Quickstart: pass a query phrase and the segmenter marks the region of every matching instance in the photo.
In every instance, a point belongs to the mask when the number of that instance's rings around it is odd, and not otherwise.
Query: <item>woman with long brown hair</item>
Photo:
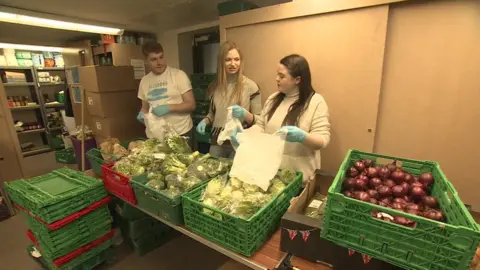
[[[316,93],[312,86],[310,69],[307,60],[303,57],[296,54],[292,54],[281,59],[278,66],[276,79],[277,83],[278,91],[271,95],[267,100],[261,114],[257,119],[256,124],[245,132],[262,132],[273,134],[278,131],[282,131],[286,133],[286,141],[281,167],[303,172],[304,176],[304,181],[314,175],[315,170],[320,168],[320,149],[326,147],[330,140],[330,128],[328,107],[324,99],[320,94]],[[236,136],[232,136],[232,141],[237,142]]]
[[[243,122],[245,127],[249,127],[256,123],[256,119],[261,112],[261,99],[259,89],[255,82],[243,75],[243,61],[241,52],[235,43],[227,40],[221,47],[218,55],[216,80],[209,86],[208,90],[210,98],[210,109],[208,115],[198,124],[196,129],[200,134],[204,134],[207,125],[212,125],[212,137],[210,151],[211,155],[217,157],[233,157],[234,151],[228,140],[221,145],[217,145],[217,137],[223,129],[226,123],[227,112],[229,107],[233,106],[232,115],[236,118]]]

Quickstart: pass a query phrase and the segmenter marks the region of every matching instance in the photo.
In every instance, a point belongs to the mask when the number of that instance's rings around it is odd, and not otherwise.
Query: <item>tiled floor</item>
[[[192,269],[213,270],[248,270],[248,268],[231,260],[227,257],[205,246],[200,243],[185,236],[181,236],[141,257],[134,253],[131,248],[124,244],[115,248],[116,259],[114,263],[101,269],[118,270],[128,270],[132,269],[153,270],[188,270]],[[0,260],[1,264],[0,269],[11,270],[42,270],[27,254],[26,249],[30,243],[25,234],[27,227],[21,215],[16,215],[0,223]],[[57,168],[64,167],[65,165],[55,163],[54,152],[50,152],[25,158],[26,170],[26,177],[33,177],[47,173]],[[69,165],[71,168],[75,169],[77,165]]]

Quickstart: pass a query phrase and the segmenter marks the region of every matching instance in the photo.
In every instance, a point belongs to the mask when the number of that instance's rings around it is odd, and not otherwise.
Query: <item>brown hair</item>
[[[153,41],[147,41],[142,47],[142,52],[144,56],[145,57],[149,57],[147,56],[151,53],[160,53],[164,52],[162,45],[160,43]]]
[[[311,83],[311,74],[308,62],[304,57],[297,54],[293,54],[285,57],[280,60],[280,64],[284,65],[293,78],[300,77],[299,90],[299,97],[290,107],[283,121],[282,126],[289,125],[297,125],[300,117],[306,109],[307,109],[311,99],[315,92]],[[278,93],[271,101],[271,106],[267,113],[268,119],[269,121],[278,107],[285,97],[285,93]]]
[[[216,78],[210,85],[208,89],[208,93],[211,98],[214,92],[219,89],[225,93],[227,90],[227,74],[225,64],[225,60],[229,51],[235,49],[238,51],[240,58],[240,66],[238,71],[236,75],[236,79],[235,88],[230,98],[231,104],[237,104],[242,106],[242,97],[244,77],[243,74],[243,57],[241,52],[238,47],[233,41],[227,41],[222,44],[218,54],[217,61],[217,67]]]

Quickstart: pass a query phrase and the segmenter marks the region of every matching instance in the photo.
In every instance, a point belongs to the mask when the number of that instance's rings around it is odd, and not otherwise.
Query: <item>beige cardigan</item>
[[[300,117],[298,127],[309,133],[321,136],[324,142],[323,148],[327,146],[330,140],[330,128],[328,107],[324,99],[321,95],[316,93],[312,97],[308,107]],[[312,149],[301,143],[286,142],[281,167],[303,172],[305,180],[315,175],[315,169],[320,169],[321,165],[320,151]],[[264,132],[269,134],[273,134],[281,128],[284,119],[290,107],[298,98],[298,93],[287,95],[277,108],[270,121],[267,120],[268,116],[267,114],[273,99],[280,92],[276,92],[270,96],[267,100],[260,116],[257,120],[255,125],[245,132]]]

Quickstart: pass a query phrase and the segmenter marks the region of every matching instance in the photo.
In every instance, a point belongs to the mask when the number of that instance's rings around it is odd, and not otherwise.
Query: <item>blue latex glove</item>
[[[243,132],[239,129],[238,129],[232,134],[231,139],[231,144],[236,147],[240,146],[239,145],[239,142],[237,138],[238,133],[239,133]]]
[[[304,142],[307,135],[307,133],[303,130],[295,126],[285,126],[281,128],[282,131],[286,131],[287,133],[286,140],[289,142],[295,142],[302,143]]]
[[[138,121],[143,124],[145,124],[144,119],[144,113],[141,111],[140,111],[137,116],[137,121]]]
[[[159,117],[165,115],[169,113],[169,105],[165,104],[166,105],[160,105],[155,107],[152,111],[153,114]]]
[[[158,88],[160,89],[155,89],[151,91],[147,94],[147,98],[149,102],[157,101],[160,100],[164,99],[168,99],[167,92],[167,88]]]
[[[232,116],[235,118],[240,119],[238,120],[243,121],[245,118],[247,110],[244,108],[238,105],[233,105],[232,108]]]
[[[196,130],[197,132],[202,135],[205,135],[205,130],[207,125],[207,121],[208,120],[204,119],[197,125]]]

